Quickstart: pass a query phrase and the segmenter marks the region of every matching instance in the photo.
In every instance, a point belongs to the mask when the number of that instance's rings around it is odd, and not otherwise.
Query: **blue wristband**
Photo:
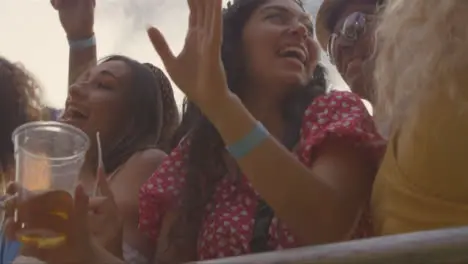
[[[87,39],[75,40],[68,40],[69,45],[70,49],[77,50],[81,49],[85,49],[96,45],[96,40],[95,35],[94,35]]]
[[[228,151],[235,159],[239,159],[245,156],[255,148],[269,136],[269,133],[264,126],[260,122],[256,122],[256,124],[252,130],[248,134],[238,141],[226,147]]]

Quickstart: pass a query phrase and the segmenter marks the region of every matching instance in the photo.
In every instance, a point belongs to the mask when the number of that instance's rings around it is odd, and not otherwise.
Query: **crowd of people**
[[[119,54],[97,59],[94,20],[95,0],[52,0],[69,43],[69,89],[64,111],[57,117],[47,114],[40,101],[40,87],[27,69],[0,57],[0,170],[7,195],[2,198],[5,216],[0,249],[0,263],[14,263],[25,257],[49,264],[87,264],[110,263],[149,264],[182,263],[380,236],[468,225],[468,179],[464,174],[465,159],[468,155],[468,143],[465,139],[468,95],[465,90],[468,62],[468,30],[465,26],[468,3],[464,0],[324,0],[315,18],[308,14],[301,0],[231,0],[225,8],[220,0],[187,0],[190,9],[188,32],[181,54],[174,54],[159,29],[148,28],[148,37],[163,62],[167,75],[158,67]],[[13,214],[17,205],[14,198],[20,187],[15,181],[14,151],[11,136],[14,129],[29,121],[55,119],[81,129],[92,141],[79,176],[80,183],[74,194],[74,209],[67,222],[66,242],[52,248],[42,248],[38,244],[17,240],[19,224]],[[319,61],[321,52],[326,53],[352,91],[330,91],[325,67]],[[170,79],[186,96],[180,117]],[[104,173],[97,173],[99,160],[95,135],[101,135]],[[361,100],[368,100],[374,108],[371,116]],[[100,195],[90,195],[97,181]]]

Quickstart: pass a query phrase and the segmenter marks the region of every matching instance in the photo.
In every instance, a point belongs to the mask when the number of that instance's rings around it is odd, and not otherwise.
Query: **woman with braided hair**
[[[152,242],[137,229],[138,221],[138,191],[142,184],[154,171],[170,149],[170,139],[179,122],[179,115],[170,81],[160,69],[149,63],[141,63],[124,56],[110,56],[96,63],[96,48],[93,30],[95,1],[91,0],[73,1],[52,0],[52,6],[58,11],[61,24],[66,33],[70,48],[69,81],[70,85],[66,108],[61,120],[80,128],[92,139],[92,143],[96,146],[95,136],[96,132],[100,133],[103,151],[103,162],[109,185],[120,213],[123,229],[122,238],[119,237],[120,224],[115,221],[91,220],[92,230],[104,245],[116,255],[121,256],[130,263],[147,263],[152,255]],[[85,189],[90,190],[96,180],[96,171],[97,159],[95,150],[89,152],[81,176]]]
[[[93,199],[88,218],[91,233],[98,243],[114,254],[133,264],[144,264],[149,262],[153,247],[150,239],[138,230],[138,193],[141,186],[157,168],[166,155],[162,145],[167,146],[175,125],[178,121],[174,95],[167,90],[163,99],[164,90],[171,89],[170,84],[162,71],[149,64],[143,64],[124,56],[109,56],[83,73],[70,87],[64,112],[59,121],[72,125],[84,131],[92,141],[80,175],[80,182],[89,195],[108,197],[105,201],[97,197]],[[96,135],[98,131],[101,140],[103,168],[99,168]],[[26,247],[22,247],[21,255],[31,255]],[[117,215],[107,215],[105,210],[114,210]],[[163,111],[164,107],[174,107],[169,111]],[[99,189],[95,190],[97,181]],[[99,175],[101,169],[105,173]]]
[[[89,195],[98,195],[113,199],[100,203],[92,203],[88,220],[91,233],[100,244],[115,255],[120,257],[133,264],[144,264],[149,262],[153,247],[150,239],[138,230],[138,192],[141,186],[161,163],[165,156],[173,130],[178,121],[177,109],[169,81],[162,71],[149,64],[143,64],[124,56],[109,56],[83,73],[70,87],[64,112],[58,121],[70,124],[83,130],[91,140],[91,146],[80,174],[80,180]],[[99,161],[96,137],[98,131],[102,145],[104,179],[97,172]],[[104,213],[103,208],[110,208],[119,214],[110,216]],[[31,255],[24,246],[20,255]],[[96,181],[100,188],[95,192]],[[109,189],[112,194],[106,193],[105,189]],[[165,112],[166,106],[170,110]]]

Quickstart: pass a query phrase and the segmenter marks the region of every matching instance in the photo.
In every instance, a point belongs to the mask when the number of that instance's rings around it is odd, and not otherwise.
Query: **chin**
[[[85,128],[85,124],[83,124],[84,122],[73,120],[60,120],[58,121],[69,125],[75,126],[74,127],[79,129],[83,131],[84,132],[89,136],[89,135],[86,130]]]
[[[307,78],[303,73],[297,72],[287,72],[279,75],[278,75],[280,78],[279,82],[284,84],[284,85],[297,87],[298,86],[303,86],[307,84],[310,80],[310,78]]]

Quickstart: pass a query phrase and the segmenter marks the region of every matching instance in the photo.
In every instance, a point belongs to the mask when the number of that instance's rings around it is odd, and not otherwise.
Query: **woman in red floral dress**
[[[207,106],[204,100],[191,98],[195,88],[186,88],[182,77],[166,63],[169,72],[176,83],[203,112],[191,131],[142,188],[140,196],[140,227],[158,242],[159,260],[170,262],[210,259],[338,241],[366,235],[362,212],[366,208],[382,142],[367,111],[358,96],[348,92],[326,92],[324,69],[317,63],[319,51],[313,37],[313,26],[301,3],[293,0],[237,0],[224,11],[224,29],[221,53],[229,91],[227,97],[239,97],[241,102],[233,102],[221,96],[217,103]],[[254,125],[242,119],[260,120],[272,136],[269,143],[264,142],[236,161],[224,147],[244,137]],[[216,79],[215,70],[207,77]],[[156,30],[152,42],[160,36]],[[246,124],[246,128],[235,128]]]

